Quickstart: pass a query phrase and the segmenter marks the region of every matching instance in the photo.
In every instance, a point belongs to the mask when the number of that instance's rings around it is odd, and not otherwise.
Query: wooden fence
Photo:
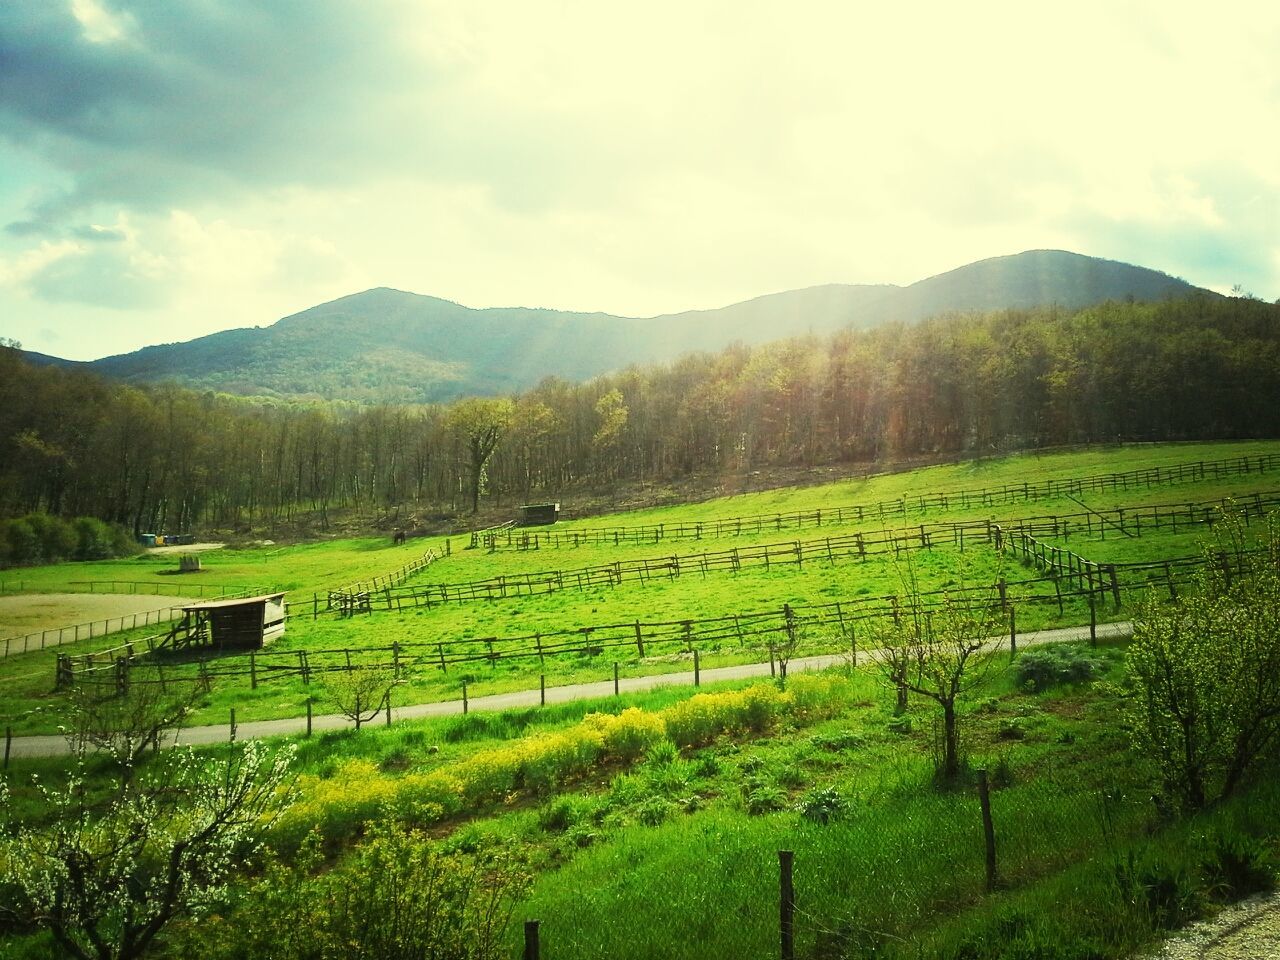
[[[136,595],[173,595],[228,598],[235,596],[250,596],[257,592],[268,592],[254,587],[199,583],[185,576],[170,583],[163,583],[156,581],[109,580],[69,581],[64,585],[45,586],[42,592],[79,592]]]
[[[1006,529],[988,520],[927,523],[890,530],[845,533],[818,539],[788,541],[688,554],[626,559],[580,568],[516,573],[475,581],[400,586],[349,598],[339,612],[348,615],[510,598],[574,589],[581,590],[673,579],[688,574],[736,573],[748,569],[821,562],[832,563],[951,545],[964,551],[967,543],[990,543],[1003,550],[1001,538],[1046,536],[1067,539],[1074,533],[1105,536],[1109,529],[1132,536],[1162,528],[1186,529],[1211,525],[1227,510],[1235,510],[1246,518],[1263,515],[1280,505],[1280,493],[1258,494],[1239,502],[1226,498],[1183,504],[1165,504],[1029,518],[1015,521]],[[1038,550],[1052,553],[1052,562],[1043,559],[1042,565],[1085,584],[1099,566],[1054,545],[1042,544],[1037,538]]]
[[[436,562],[441,558],[430,548],[423,556],[411,561],[392,573],[362,581],[330,591],[327,596],[325,609],[348,613],[364,604],[362,599],[373,593],[395,587],[403,583],[416,573]],[[318,615],[318,607],[313,594],[313,617]],[[449,541],[446,540],[446,551],[450,553]]]
[[[4,638],[1,659],[85,639],[91,639],[113,633],[173,620],[182,615],[182,606],[170,606],[157,609],[39,631],[20,636]],[[236,593],[220,593],[219,596],[228,599],[254,595],[255,590],[243,591]]]
[[[1182,464],[1094,476],[908,496],[861,505],[840,506],[823,509],[661,524],[587,528],[576,530],[530,530],[509,524],[471,533],[471,548],[526,550],[557,549],[604,545],[625,545],[759,535],[784,530],[890,520],[929,510],[993,506],[1104,491],[1117,491],[1275,471],[1280,465],[1280,453]]]
[[[548,570],[504,575],[484,580],[401,586],[354,598],[346,613],[400,610],[557,592],[568,589],[588,589],[655,580],[671,580],[686,574],[736,573],[742,570],[820,562],[833,563],[877,555],[946,546],[964,549],[967,543],[990,543],[992,523],[982,520],[964,522],[923,524],[893,531],[861,532],[804,541],[798,540],[691,554],[629,559],[568,570]]]
[[[1009,618],[1011,641],[1017,638],[1015,611],[1029,606],[1056,605],[1061,615],[1068,603],[1087,604],[1091,628],[1096,626],[1098,602],[1103,594],[1168,589],[1172,598],[1209,561],[1236,575],[1267,559],[1265,551],[1242,551],[1234,555],[1177,557],[1155,562],[1107,565],[1118,577],[1080,589],[1059,572],[996,584],[925,591],[914,605],[897,596],[858,597],[820,605],[796,606],[706,618],[600,624],[506,637],[448,637],[374,647],[303,650],[264,650],[220,657],[176,658],[157,650],[158,636],[86,655],[58,657],[55,684],[90,683],[121,690],[133,683],[197,682],[207,686],[218,680],[248,681],[251,689],[273,680],[299,677],[306,683],[327,673],[378,668],[403,679],[421,670],[442,671],[508,662],[568,657],[588,661],[608,655],[614,660],[642,661],[647,658],[744,649],[768,655],[771,662],[815,652],[848,651],[853,661],[874,637],[867,621],[908,617],[941,609],[945,605],[1000,611]],[[134,670],[149,667],[155,676],[137,677]]]

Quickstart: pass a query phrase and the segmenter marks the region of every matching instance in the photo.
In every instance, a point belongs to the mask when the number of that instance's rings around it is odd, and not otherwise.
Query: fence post
[[[539,926],[540,920],[526,920],[524,924],[524,945],[523,960],[540,960],[540,947]]]
[[[1010,652],[1010,659],[1016,658],[1017,648],[1016,614],[1015,608],[1011,605],[1009,609]]]
[[[256,666],[256,654],[251,650],[249,659],[250,663],[251,689],[256,691],[258,684]]]
[[[3,769],[7,770],[9,766],[12,740],[12,727],[7,725],[5,729],[5,743]]]
[[[386,720],[386,726],[390,728],[392,720],[391,692],[391,688],[388,688],[385,698]]]
[[[545,674],[540,674],[540,706],[546,706],[546,678]]]
[[[465,680],[461,682],[462,702],[462,711],[464,715],[468,713],[469,707],[467,688],[467,684]]]
[[[613,664],[613,681],[614,695],[618,696],[620,692],[619,681],[619,665],[616,660]]]
[[[312,734],[313,708],[312,699],[309,695],[306,702],[306,737],[310,738]]]
[[[778,853],[780,873],[780,943],[782,960],[794,960],[794,911],[795,905],[793,879],[793,851],[781,850]]]
[[[992,892],[998,883],[997,872],[995,837],[990,805],[988,777],[986,769],[979,769],[977,773],[979,794],[985,841],[985,858],[986,888],[987,892]]]
[[[230,710],[230,720],[229,731],[230,729],[229,741],[233,743],[236,739],[237,728],[236,719],[236,712],[233,706]]]
[[[1091,591],[1089,595],[1090,627],[1090,640],[1092,648],[1097,646],[1097,627],[1096,598],[1095,593]]]

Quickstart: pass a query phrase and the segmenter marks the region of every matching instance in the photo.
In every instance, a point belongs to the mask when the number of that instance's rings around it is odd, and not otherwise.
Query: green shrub
[[[997,732],[997,738],[1004,740],[1023,740],[1026,736],[1026,730],[1024,722],[1021,718],[1011,718],[1009,719],[1002,719],[999,724]]]
[[[850,804],[834,787],[826,787],[811,791],[802,798],[797,808],[802,817],[812,822],[824,825],[835,820],[843,818],[848,812]]]
[[[810,739],[810,743],[817,748],[833,752],[837,752],[860,748],[866,744],[866,738],[859,734],[848,731],[840,731],[835,733],[815,734]]]
[[[744,801],[747,812],[753,816],[784,810],[788,804],[788,795],[784,789],[770,782],[744,783]]]
[[[1148,852],[1140,857],[1131,854],[1115,866],[1115,876],[1122,897],[1145,913],[1153,929],[1163,931],[1174,930],[1199,918],[1203,913],[1199,890],[1184,864],[1161,852]]]
[[[647,826],[655,827],[666,821],[678,808],[673,802],[661,797],[650,797],[639,805],[636,810],[636,817],[639,822]]]
[[[1094,678],[1100,665],[1099,659],[1089,651],[1075,644],[1049,644],[1030,648],[1021,653],[1015,663],[1015,679],[1019,686],[1034,692],[1041,692],[1057,685],[1084,682]]]
[[[1216,833],[1206,840],[1201,856],[1202,874],[1208,897],[1220,902],[1233,902],[1259,892],[1269,891],[1276,886],[1272,857],[1266,845],[1257,839],[1233,831]]]

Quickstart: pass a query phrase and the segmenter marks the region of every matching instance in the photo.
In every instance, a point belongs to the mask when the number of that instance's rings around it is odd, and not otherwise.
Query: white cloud
[[[82,28],[83,36],[91,43],[112,43],[121,41],[129,37],[136,25],[132,17],[127,13],[118,13],[107,8],[98,0],[71,0],[71,12]]]
[[[1278,202],[1280,13],[1268,6],[1082,3],[1067,10],[1024,3],[865,5],[802,1],[792,5],[652,2],[642,9],[574,0],[556,5],[290,2],[243,8],[77,0],[67,24],[31,0],[33,14],[12,30],[17,53],[61,51],[66,60],[0,55],[0,106],[22,144],[24,183],[11,197],[39,198],[0,242],[0,284],[16,299],[0,305],[38,335],[51,297],[118,293],[113,335],[133,341],[160,327],[170,338],[259,323],[354,290],[383,283],[479,305],[538,305],[639,315],[716,305],[774,290],[830,282],[909,282],[978,258],[1047,245],[1137,262],[1227,289],[1237,281],[1271,299],[1280,293]],[[45,301],[21,294],[43,273]],[[63,302],[58,323],[77,322]]]

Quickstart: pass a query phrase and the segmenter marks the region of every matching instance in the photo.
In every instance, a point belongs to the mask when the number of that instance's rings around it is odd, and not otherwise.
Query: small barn
[[[560,502],[552,503],[525,505],[520,507],[520,513],[519,526],[547,525],[554,524],[558,520],[560,511]]]
[[[184,617],[170,631],[167,643],[176,650],[197,645],[221,650],[258,650],[285,632],[284,592],[246,598],[203,601],[182,606]]]

